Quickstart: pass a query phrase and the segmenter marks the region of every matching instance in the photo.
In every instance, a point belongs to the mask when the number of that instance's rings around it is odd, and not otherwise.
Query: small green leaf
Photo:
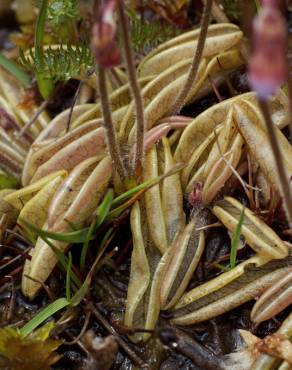
[[[23,337],[25,337],[28,335],[35,329],[44,322],[50,317],[70,304],[70,303],[67,299],[63,298],[60,298],[50,304],[43,309],[36,315],[27,323],[20,329],[20,332]]]
[[[230,261],[230,268],[232,269],[235,267],[237,254],[238,244],[240,239],[241,231],[242,226],[244,218],[245,207],[243,207],[240,216],[238,223],[233,233],[232,238],[231,244]]]
[[[17,79],[21,84],[24,88],[25,88],[29,87],[30,83],[30,78],[27,74],[22,68],[12,61],[4,56],[1,52],[0,55],[0,64],[3,68]]]

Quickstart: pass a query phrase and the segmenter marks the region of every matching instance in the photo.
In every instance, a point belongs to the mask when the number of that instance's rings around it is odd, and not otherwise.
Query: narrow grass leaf
[[[103,201],[97,209],[97,213],[96,211],[97,217],[96,226],[99,227],[104,221],[106,217],[109,212],[113,202],[113,199],[114,193],[112,189],[109,189]]]
[[[72,256],[71,252],[69,252],[68,265],[67,264],[66,281],[66,297],[67,301],[71,302],[71,292],[70,288],[72,277]]]
[[[153,179],[147,181],[129,190],[113,200],[112,207],[117,205],[121,203],[122,201],[127,200],[126,202],[110,211],[106,219],[109,221],[121,215],[122,211],[123,212],[132,205],[148,190],[152,187],[159,183],[159,182],[172,175],[183,169],[186,165],[179,163],[175,165],[166,173]]]
[[[141,191],[142,190],[146,191],[147,190],[161,181],[167,177],[172,175],[179,171],[185,167],[185,165],[178,163],[169,171],[166,174],[162,175],[150,180],[148,180],[138,185],[123,193],[114,199],[112,203],[112,207],[116,207],[123,203],[126,200],[130,198]]]
[[[48,244],[55,254],[57,259],[58,259],[59,264],[62,266],[63,270],[67,272],[68,268],[69,260],[62,252],[55,247],[53,243],[50,242],[46,237],[42,236],[39,236]],[[71,279],[79,289],[82,284],[80,280],[73,270],[71,272]]]
[[[142,190],[149,187],[151,184],[153,180],[148,180],[137,186],[132,188],[129,190],[123,193],[114,199],[112,203],[112,206],[115,207],[121,204],[126,200],[130,198],[137,193]]]
[[[63,297],[58,299],[47,306],[43,309],[37,314],[27,323],[23,326],[20,330],[21,335],[24,337],[28,335],[35,329],[43,323],[50,317],[70,304],[68,300]]]
[[[244,218],[245,207],[243,207],[240,216],[238,223],[233,233],[232,238],[231,244],[230,261],[230,269],[232,269],[235,267],[237,254],[238,245],[240,238],[242,226]]]
[[[1,52],[0,55],[0,64],[3,68],[17,79],[24,88],[25,88],[29,87],[30,83],[30,78],[28,74],[20,67],[15,63],[9,59],[5,57]]]
[[[99,248],[99,252],[86,277],[82,285],[72,298],[71,301],[71,305],[73,306],[77,306],[82,300],[86,295],[90,286],[92,280],[96,271],[97,266],[106,248],[109,244],[114,236],[115,232],[113,228],[110,228],[106,233],[101,242]]]
[[[57,233],[44,230],[41,229],[29,223],[23,219],[21,219],[21,222],[27,226],[30,229],[37,233],[40,237],[44,237],[59,241],[62,241],[74,244],[84,243],[87,237],[89,228],[82,228],[82,229],[69,232],[65,233]]]
[[[87,233],[86,240],[84,241],[80,257],[80,266],[81,270],[84,270],[85,266],[85,262],[89,245],[90,240],[92,240],[94,234],[100,226],[101,226],[109,212],[112,204],[114,193],[112,189],[109,189],[107,193],[102,202],[97,209],[96,214],[97,215],[96,220],[93,221],[90,226]]]
[[[87,235],[82,247],[80,258],[80,269],[83,271],[85,267],[85,263],[90,240],[93,238],[94,233],[96,226],[96,221],[94,220],[89,227]]]

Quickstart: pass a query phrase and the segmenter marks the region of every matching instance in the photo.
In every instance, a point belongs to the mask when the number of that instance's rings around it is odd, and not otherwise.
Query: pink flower
[[[282,5],[283,0],[262,0],[261,3],[264,8],[264,6],[268,6],[272,7],[277,8]]]
[[[253,43],[254,51],[249,64],[249,80],[252,89],[256,91],[261,98],[265,99],[271,94],[275,93],[278,89],[285,81],[287,77],[288,69],[286,54],[287,52],[287,30],[284,18],[278,8],[273,5],[276,1],[266,0],[262,3],[265,4],[270,3],[264,6],[254,21],[253,28]]]
[[[116,41],[116,34],[117,28],[115,20],[114,13],[116,9],[116,0],[107,0],[101,8],[100,13],[98,19],[94,24],[92,31],[92,50],[97,62],[101,67],[106,68],[111,68],[116,66],[120,64],[121,60],[121,54]]]

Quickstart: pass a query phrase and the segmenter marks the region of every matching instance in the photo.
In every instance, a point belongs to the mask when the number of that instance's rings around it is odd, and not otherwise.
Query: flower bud
[[[262,99],[266,99],[271,94],[275,93],[278,89],[286,80],[288,71],[288,67],[286,55],[287,51],[287,30],[284,18],[279,10],[271,5],[268,5],[263,7],[254,21],[253,28],[253,44],[254,50],[249,65],[249,79],[252,90],[255,90]]]
[[[203,183],[201,182],[195,182],[192,192],[190,193],[188,197],[188,201],[191,206],[196,207],[200,206],[202,203],[202,197]]]
[[[100,15],[95,23],[94,23],[92,31],[92,43],[91,41],[92,50],[97,62],[101,67],[106,68],[111,68],[116,66],[120,64],[121,60],[121,54],[116,41],[116,34],[117,28],[115,20],[114,14],[116,7],[116,0],[107,0],[101,8]]]

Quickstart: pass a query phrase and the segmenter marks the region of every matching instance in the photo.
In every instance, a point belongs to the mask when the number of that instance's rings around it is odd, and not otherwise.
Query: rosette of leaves
[[[46,78],[51,80],[55,83],[62,81],[67,81],[71,78],[76,77],[81,75],[85,76],[94,64],[92,55],[89,47],[85,43],[77,46],[63,45],[54,48],[50,46],[45,49],[41,50],[41,56],[36,53],[34,49],[30,49],[28,53],[20,52],[19,62],[26,70],[36,75],[41,73]]]

